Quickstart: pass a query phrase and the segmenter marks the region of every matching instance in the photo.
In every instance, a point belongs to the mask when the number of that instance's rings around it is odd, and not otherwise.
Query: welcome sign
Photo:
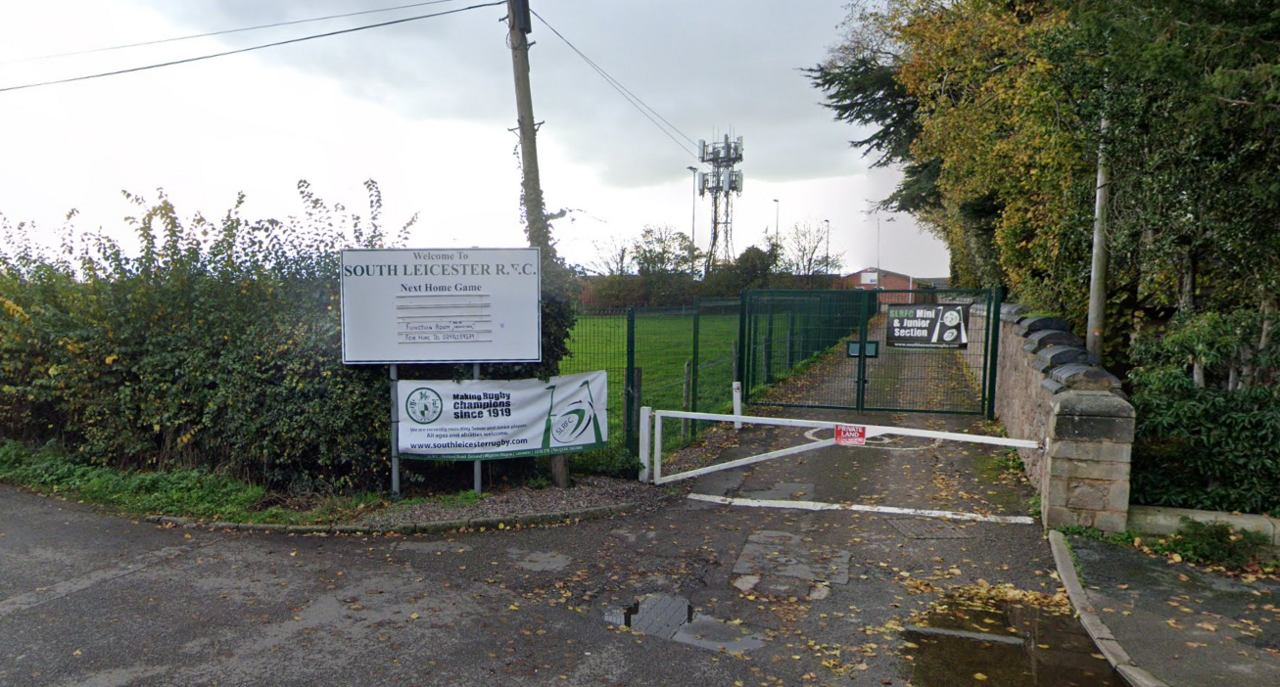
[[[428,456],[433,460],[468,460],[527,457],[578,452],[606,447],[607,443],[607,374],[603,371],[554,377],[547,380],[397,381],[401,415],[398,431],[400,453]]]
[[[456,362],[532,362],[541,361],[540,253],[538,248],[405,249],[345,250],[341,253],[341,312],[343,359],[345,364],[378,364]]]

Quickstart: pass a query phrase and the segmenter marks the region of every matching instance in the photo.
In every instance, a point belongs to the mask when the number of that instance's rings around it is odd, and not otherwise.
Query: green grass
[[[636,318],[635,365],[642,370],[642,404],[656,409],[677,410],[682,408],[685,364],[693,359],[693,314],[686,314],[640,311]],[[625,408],[623,396],[626,370],[626,315],[593,316],[581,314],[569,340],[570,356],[561,362],[561,373],[572,374],[605,369],[609,375],[608,409],[610,444],[620,448],[624,439],[622,431]],[[700,411],[713,412],[724,410],[731,398],[733,341],[737,338],[738,318],[736,314],[701,315],[700,321],[699,380],[697,407]],[[669,449],[681,442],[677,432],[670,432],[664,423],[665,443]],[[630,460],[615,457],[612,462],[629,466]]]
[[[220,475],[197,470],[179,470],[160,472],[131,472],[80,463],[50,444],[37,450],[14,440],[0,443],[0,480],[39,492],[103,506],[114,512],[127,516],[168,515],[208,521],[283,524],[313,524],[347,520],[382,506],[380,495],[368,493],[345,497],[287,501],[269,494],[264,488]]]

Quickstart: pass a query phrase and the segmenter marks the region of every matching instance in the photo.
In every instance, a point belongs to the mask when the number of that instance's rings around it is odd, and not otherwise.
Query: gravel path
[[[575,477],[573,487],[566,489],[553,488],[533,489],[524,486],[488,494],[478,503],[462,506],[449,506],[431,502],[398,505],[369,515],[352,524],[373,529],[389,529],[403,525],[448,521],[495,518],[499,519],[540,514],[550,514],[589,508],[633,504],[636,512],[652,510],[670,496],[664,490],[632,480],[615,479],[597,476]]]

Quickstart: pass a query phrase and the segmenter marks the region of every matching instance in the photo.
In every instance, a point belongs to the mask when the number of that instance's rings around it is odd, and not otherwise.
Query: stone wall
[[[1007,304],[1001,308],[995,412],[1010,436],[1043,441],[1043,449],[1019,449],[1029,479],[1040,488],[1042,521],[1046,528],[1070,525],[1093,526],[1105,531],[1119,531],[1127,528],[1130,458],[1134,427],[1134,411],[1120,390],[1120,380],[1098,366],[1065,321],[1050,317],[1025,317],[1020,306]],[[971,345],[984,345],[988,314],[982,304],[972,306],[969,329]],[[976,378],[981,379],[981,370],[974,370]]]

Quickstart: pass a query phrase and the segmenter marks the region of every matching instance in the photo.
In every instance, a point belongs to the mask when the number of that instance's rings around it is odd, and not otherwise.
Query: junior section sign
[[[435,460],[470,460],[526,457],[578,452],[604,447],[607,443],[607,377],[604,371],[555,377],[546,381],[532,380],[498,381],[398,381],[397,388],[401,411],[398,433],[400,453],[420,455]]]
[[[940,305],[897,305],[889,307],[886,337],[886,344],[890,347],[925,348],[967,348],[967,327],[969,319],[969,305],[944,304]]]
[[[346,250],[341,253],[341,284],[343,360],[347,364],[461,362],[532,362],[541,361],[540,290],[540,254],[537,248],[497,249]]]

